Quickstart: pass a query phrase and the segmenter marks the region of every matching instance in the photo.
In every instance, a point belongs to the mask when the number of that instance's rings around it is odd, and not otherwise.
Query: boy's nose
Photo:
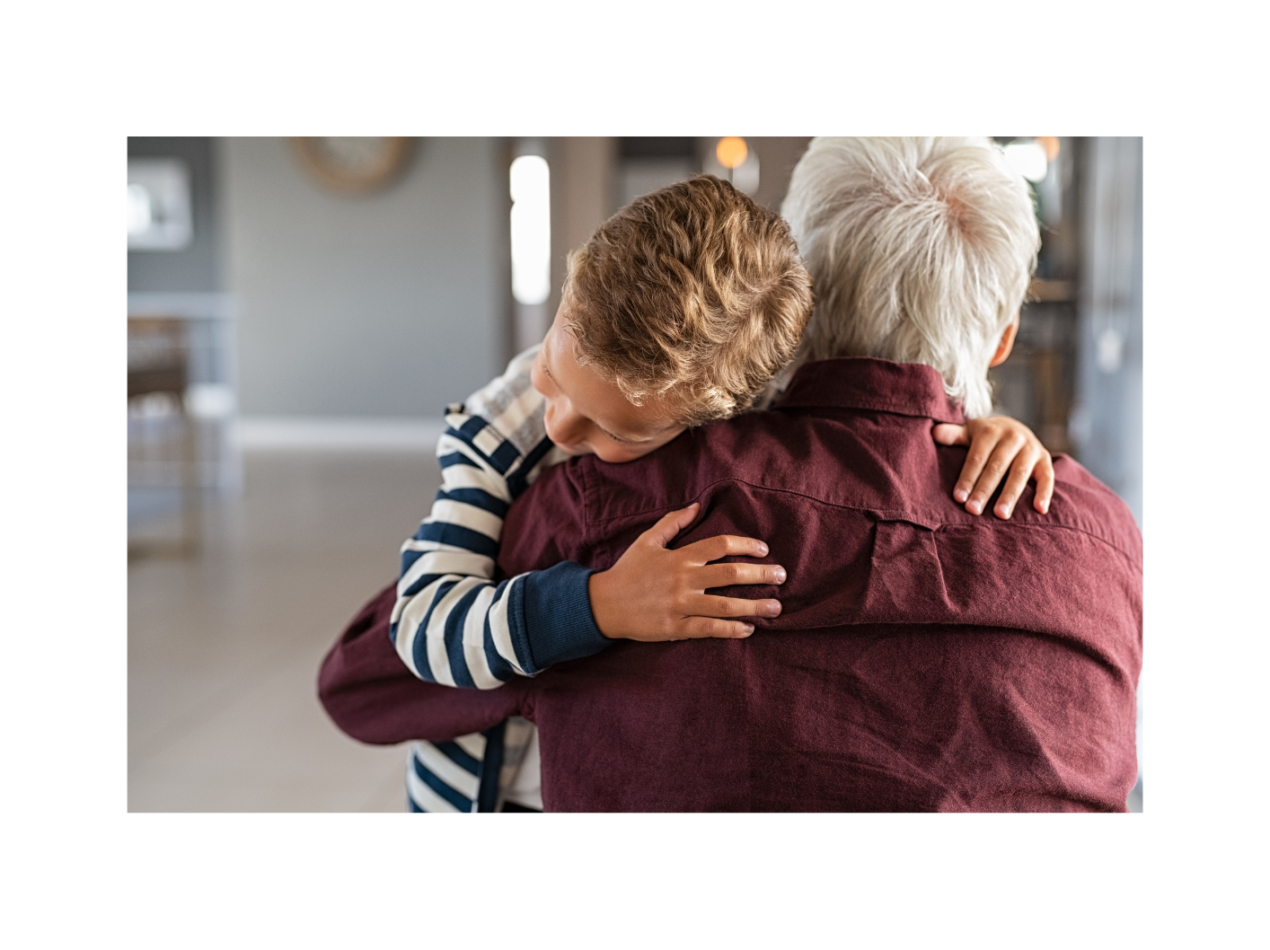
[[[569,446],[582,440],[586,433],[586,420],[567,406],[554,406],[548,417],[551,430],[549,434],[553,441],[560,445]]]

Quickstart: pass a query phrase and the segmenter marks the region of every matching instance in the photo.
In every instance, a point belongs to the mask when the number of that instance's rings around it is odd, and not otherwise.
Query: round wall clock
[[[368,192],[384,186],[393,180],[403,168],[409,155],[412,139],[404,137],[309,137],[291,139],[302,165],[313,178],[329,188],[346,193]]]

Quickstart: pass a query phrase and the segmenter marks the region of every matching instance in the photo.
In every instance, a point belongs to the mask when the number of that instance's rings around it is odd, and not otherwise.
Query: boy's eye
[[[541,369],[545,376],[554,383],[554,378],[551,373],[546,361],[545,355],[540,351],[538,358],[538,362]]]

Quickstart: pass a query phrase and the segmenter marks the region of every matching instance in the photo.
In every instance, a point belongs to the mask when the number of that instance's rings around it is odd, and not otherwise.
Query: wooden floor
[[[315,679],[322,657],[360,606],[397,574],[397,549],[427,511],[441,476],[431,452],[323,453],[273,450],[246,454],[244,496],[209,508],[202,551],[191,557],[153,554],[133,557],[129,563],[128,802],[130,812],[403,811],[405,747],[365,747],[346,737],[329,722],[316,697]],[[153,536],[168,526],[147,526]]]

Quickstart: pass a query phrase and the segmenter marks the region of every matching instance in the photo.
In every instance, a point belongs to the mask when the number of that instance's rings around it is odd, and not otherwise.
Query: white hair
[[[991,413],[991,391],[986,372],[1003,333],[1023,304],[1040,244],[1039,230],[1027,182],[1006,164],[1002,151],[984,138],[816,138],[796,167],[782,209],[812,276],[817,306],[802,340],[798,362],[841,356],[865,356],[930,365],[942,374],[948,395],[973,419]]]

